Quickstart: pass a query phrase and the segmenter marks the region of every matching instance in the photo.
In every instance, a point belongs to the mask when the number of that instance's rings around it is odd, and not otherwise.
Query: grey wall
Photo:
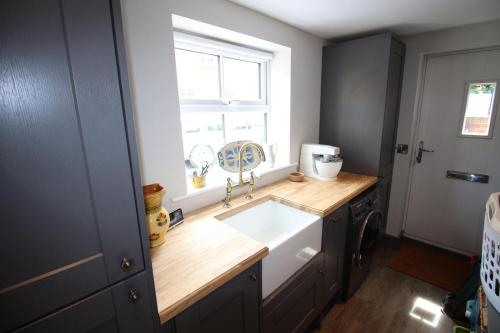
[[[415,107],[416,95],[422,59],[425,54],[468,49],[496,45],[500,45],[500,20],[485,23],[466,26],[434,32],[415,35],[402,38],[406,45],[406,55],[397,138],[397,143],[404,143],[411,144],[413,140],[415,117]],[[405,212],[405,208],[408,185],[410,164],[414,162],[414,147],[410,147],[409,155],[396,154],[393,175],[387,227],[386,233],[398,236],[402,228]]]
[[[165,203],[167,208],[182,207],[182,203],[171,204],[169,198],[183,196],[186,191],[182,146],[181,130],[174,53],[171,14],[175,14],[280,44],[291,48],[291,92],[290,159],[292,163],[297,161],[300,144],[304,142],[317,142],[319,133],[321,62],[323,40],[273,19],[235,4],[222,0],[121,0],[133,103],[143,183],[159,182],[167,187]]]

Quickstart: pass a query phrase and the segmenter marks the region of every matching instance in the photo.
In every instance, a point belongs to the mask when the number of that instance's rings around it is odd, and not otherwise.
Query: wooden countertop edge
[[[162,325],[185,310],[189,307],[197,302],[244,271],[265,257],[269,253],[269,249],[264,246],[264,247],[251,256],[226,271],[220,275],[191,293],[188,294],[177,302],[159,312],[160,321]]]
[[[270,198],[275,201],[282,203],[293,208],[295,208],[299,210],[323,217],[325,215],[323,211],[314,208],[307,205],[304,205],[296,202],[292,200],[286,199],[277,195],[271,195]]]
[[[378,183],[378,178],[374,177],[371,181],[366,183],[366,185],[360,188],[358,192],[354,192],[350,195],[345,196],[342,200],[340,200],[333,205],[329,207],[325,210],[321,216],[323,217],[328,215],[336,210],[369,188],[374,185]]]

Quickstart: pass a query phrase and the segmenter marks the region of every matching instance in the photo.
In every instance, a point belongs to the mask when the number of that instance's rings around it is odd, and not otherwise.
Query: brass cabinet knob
[[[125,257],[124,257],[121,262],[121,264],[120,266],[123,271],[128,271],[132,268],[133,264],[134,263],[132,259]]]
[[[136,289],[132,289],[129,291],[128,302],[132,304],[133,304],[137,303],[140,299],[140,294]]]

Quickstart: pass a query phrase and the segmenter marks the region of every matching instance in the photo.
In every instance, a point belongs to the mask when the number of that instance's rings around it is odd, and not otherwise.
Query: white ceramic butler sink
[[[262,298],[266,297],[276,289],[321,250],[322,226],[322,221],[321,217],[291,207],[271,200],[269,200],[221,220],[225,224],[266,245],[269,249],[269,254],[262,260]]]

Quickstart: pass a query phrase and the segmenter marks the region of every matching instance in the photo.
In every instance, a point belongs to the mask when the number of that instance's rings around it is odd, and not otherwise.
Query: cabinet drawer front
[[[117,284],[111,288],[116,312],[116,320],[120,333],[134,333],[138,332],[145,333],[150,333],[154,332],[154,325],[153,321],[159,321],[157,309],[153,309],[152,306],[150,290],[152,290],[148,284],[148,276],[147,272],[143,272]]]
[[[15,331],[21,333],[40,333],[44,332],[59,333],[67,332],[78,333],[88,332],[101,326],[105,326],[109,322],[113,322],[115,317],[113,299],[111,289],[106,289],[79,302],[63,309],[39,320],[34,323]],[[113,329],[109,332],[117,332],[116,322]]]
[[[176,333],[218,333],[222,332],[241,333],[258,333],[260,325],[259,317],[260,305],[260,263],[253,266],[213,292],[180,314],[175,319]]]
[[[115,332],[126,333],[141,332],[148,333],[153,332],[153,314],[149,298],[145,271],[120,283],[97,293],[47,316],[15,331],[19,333],[60,333]],[[132,290],[139,297],[130,300]]]
[[[102,255],[98,255],[76,265],[68,267],[64,267],[57,271],[40,276],[21,284],[10,290],[4,290],[0,295],[0,332],[18,327],[29,321],[47,314],[64,305],[69,304],[81,298],[82,295],[89,295],[105,286],[107,282],[104,266],[104,260]]]

